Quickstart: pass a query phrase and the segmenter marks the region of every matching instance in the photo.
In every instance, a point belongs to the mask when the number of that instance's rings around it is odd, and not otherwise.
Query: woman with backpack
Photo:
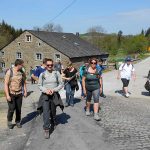
[[[49,134],[51,127],[54,127],[55,123],[56,110],[56,106],[60,106],[60,107],[63,111],[63,105],[62,101],[58,92],[62,87],[62,82],[60,74],[58,71],[53,70],[53,60],[51,59],[47,59],[46,62],[46,71],[40,74],[38,84],[39,87],[42,92],[41,96],[40,97],[40,101],[39,108],[42,107],[43,111],[43,119],[44,123],[43,127],[45,134],[45,138],[47,139],[49,138]]]
[[[77,79],[76,80],[77,69],[74,67],[73,66],[71,62],[66,69],[65,69],[63,73],[62,78],[63,79],[65,80],[65,86],[66,94],[66,98],[65,107],[68,107],[69,105],[73,107],[74,105],[74,98],[75,90],[78,86]]]
[[[97,59],[95,58],[91,58],[93,59],[90,59],[89,63],[89,67],[84,71],[82,81],[83,89],[84,93],[86,96],[86,116],[90,116],[90,111],[91,99],[93,95],[94,103],[94,119],[99,122],[100,118],[98,114],[99,108],[99,100],[100,92],[102,87],[99,85],[102,85],[102,83],[100,75],[96,67],[97,63]]]

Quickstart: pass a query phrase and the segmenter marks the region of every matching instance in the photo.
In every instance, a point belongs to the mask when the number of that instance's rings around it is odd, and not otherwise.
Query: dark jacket
[[[43,112],[43,101],[47,100],[51,100],[52,103],[54,103],[55,107],[59,106],[63,112],[64,106],[62,100],[59,93],[57,92],[56,92],[52,95],[48,95],[44,93],[42,93],[39,99],[38,106],[37,110],[38,110],[40,114]]]

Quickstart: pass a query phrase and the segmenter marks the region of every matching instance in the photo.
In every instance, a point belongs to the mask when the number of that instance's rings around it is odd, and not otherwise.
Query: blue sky
[[[75,0],[74,3],[59,16],[52,21],[52,22],[56,24],[60,24],[63,28],[63,32],[74,32],[72,33],[78,32],[83,33],[87,32],[88,28],[99,25],[103,27],[108,33],[116,33],[120,30],[122,30],[124,34],[136,34],[140,33],[143,28],[145,30],[150,27],[150,0]],[[29,29],[33,29],[33,27],[37,26],[41,27],[45,24],[51,22],[51,20],[61,12],[64,8],[70,4],[74,0],[2,0],[0,6],[0,21],[4,20],[16,28]]]

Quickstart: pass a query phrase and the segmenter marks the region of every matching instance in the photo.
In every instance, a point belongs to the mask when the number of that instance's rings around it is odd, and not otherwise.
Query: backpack
[[[85,71],[86,67],[87,66],[82,65],[84,66],[81,66],[79,70],[80,78],[81,79],[82,79],[84,71]]]
[[[25,73],[22,71],[20,71],[22,75],[22,94],[24,94],[24,85],[26,78]],[[11,79],[13,76],[13,68],[10,68],[6,70],[5,75],[9,69],[10,71],[9,84],[11,83]]]
[[[55,76],[57,84],[58,86],[59,84],[57,71],[55,71]],[[43,72],[42,75],[42,85],[43,87],[43,83],[46,78],[45,77],[45,72]]]
[[[124,67],[125,67],[126,63],[124,63],[122,67],[122,71]],[[132,64],[132,71],[134,67],[132,63],[131,66]]]
[[[147,82],[145,84],[145,89],[150,92],[150,81],[148,79]]]
[[[10,69],[10,74],[9,83],[10,81],[13,76],[13,68],[10,68],[6,70],[5,74],[6,76],[6,74]],[[22,86],[24,84],[26,77],[25,78],[25,73],[22,71],[20,71],[22,75]]]

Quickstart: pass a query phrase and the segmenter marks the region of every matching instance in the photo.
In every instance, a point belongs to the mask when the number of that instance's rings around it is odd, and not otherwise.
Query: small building
[[[103,58],[107,58],[108,54],[103,52],[89,43],[85,41],[78,36],[73,34],[74,33],[60,33],[52,32],[40,31],[26,30],[18,37],[10,43],[1,49],[2,56],[1,67],[3,68],[7,68],[11,67],[16,59],[24,59],[24,64],[27,72],[28,74],[31,66],[33,67],[33,68],[42,64],[43,57],[44,58],[50,58],[54,60],[60,59],[63,65],[64,66],[65,66],[70,62],[71,62],[77,67],[84,63],[83,62],[83,61],[89,59],[90,57]]]

